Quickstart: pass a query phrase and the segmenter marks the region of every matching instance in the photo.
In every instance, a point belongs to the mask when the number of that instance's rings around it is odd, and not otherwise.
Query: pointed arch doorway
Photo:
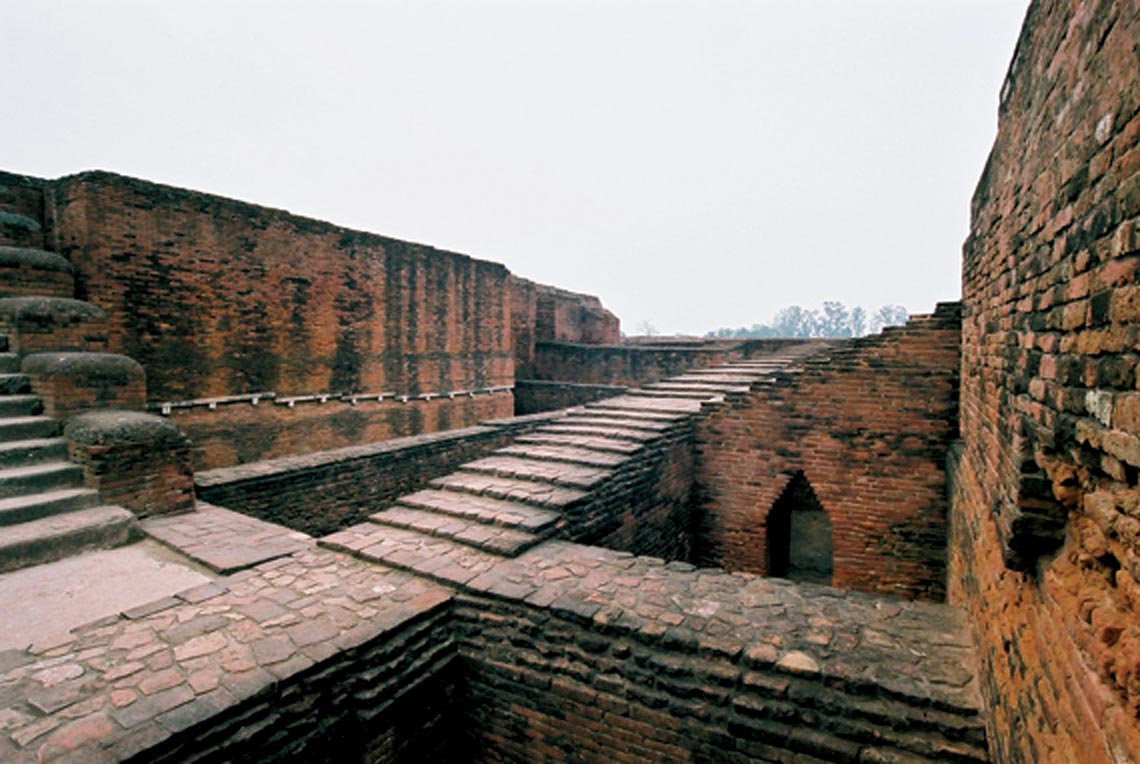
[[[832,523],[803,472],[798,470],[768,513],[766,532],[769,575],[806,583],[831,584],[834,565],[834,543]]]

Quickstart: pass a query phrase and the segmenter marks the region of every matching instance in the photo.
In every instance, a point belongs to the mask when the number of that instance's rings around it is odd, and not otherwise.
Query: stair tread
[[[58,515],[54,515],[0,528],[0,572],[7,572],[57,560],[91,548],[108,548],[128,543],[137,535],[138,525],[134,515],[120,506],[99,505]]]
[[[66,446],[67,440],[61,437],[53,437],[49,438],[28,438],[24,439],[0,442],[0,452],[24,449],[28,449],[49,448],[59,446]]]
[[[502,563],[504,557],[449,539],[445,539],[414,531],[371,523],[366,523],[344,529],[319,540],[318,546],[350,553],[363,559],[410,571],[452,584],[465,584]]]
[[[603,467],[615,467],[625,462],[627,458],[622,455],[566,445],[546,445],[518,443],[498,449],[494,454],[506,454],[534,459],[556,461]]]
[[[66,461],[51,461],[32,464],[6,467],[0,467],[0,480],[13,479],[64,472],[74,473],[81,476],[83,471],[76,465]]]
[[[509,455],[494,455],[463,464],[459,470],[465,472],[477,472],[527,480],[537,480],[575,488],[590,488],[611,474],[609,470],[602,468],[559,462],[544,461]]]
[[[540,537],[526,531],[467,520],[444,514],[397,505],[391,508],[372,514],[369,520],[378,524],[419,531],[430,535],[453,540],[487,551],[510,556],[515,556],[540,541]]]
[[[656,433],[639,430],[624,429],[616,426],[594,425],[569,425],[555,424],[541,427],[537,432],[542,433],[577,435],[588,435],[607,438],[642,442],[652,440],[660,436]]]
[[[518,437],[516,443],[530,443],[546,445],[563,445],[594,450],[607,453],[632,454],[642,449],[645,445],[640,442],[616,440],[597,436],[560,433],[544,433],[540,432]]]
[[[400,505],[451,515],[459,518],[476,520],[489,524],[518,527],[525,530],[537,532],[557,523],[562,516],[554,511],[537,508],[520,502],[497,499],[452,491],[426,489],[402,497],[396,502]]]
[[[553,485],[549,483],[501,477],[489,474],[457,472],[430,481],[429,485],[433,487],[502,499],[511,499],[546,508],[560,509],[571,505],[587,496],[586,492],[577,489]]]
[[[668,429],[674,425],[674,421],[654,420],[642,420],[626,417],[619,414],[612,414],[608,416],[600,412],[593,412],[591,416],[575,416],[557,420],[553,424],[557,425],[619,427],[624,429],[641,430],[658,433]]]

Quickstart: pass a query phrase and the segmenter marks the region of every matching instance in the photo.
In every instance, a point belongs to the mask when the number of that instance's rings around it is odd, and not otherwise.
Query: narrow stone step
[[[318,546],[351,554],[362,559],[405,570],[449,584],[463,585],[503,562],[502,556],[451,540],[400,528],[366,523],[344,529],[319,540]]]
[[[0,573],[62,559],[88,549],[116,547],[134,541],[140,534],[134,514],[118,506],[95,506],[60,515],[47,517],[0,528]]]
[[[0,499],[0,526],[8,526],[84,509],[98,504],[98,495],[96,491],[84,488],[72,488],[43,493]]]
[[[625,395],[596,402],[592,407],[601,410],[666,412],[689,413],[698,413],[701,409],[701,401],[675,398],[656,397]]]
[[[588,404],[585,407],[568,412],[567,418],[593,418],[597,417],[618,418],[629,420],[636,420],[640,422],[655,422],[667,424],[675,423],[689,418],[689,412],[666,412],[650,410],[625,409],[619,410],[609,410],[598,407],[594,404]]]
[[[0,443],[0,468],[14,466],[66,460],[67,456],[67,441],[62,438],[44,438],[23,440]]]
[[[516,437],[516,444],[532,444],[569,446],[607,453],[623,454],[627,455],[632,454],[642,449],[644,444],[639,442],[614,440],[602,437],[559,433],[540,433]]]
[[[36,464],[13,466],[0,470],[0,498],[5,498],[52,491],[82,486],[83,472],[79,466],[63,461]]]
[[[464,472],[482,473],[504,477],[541,481],[574,488],[589,489],[610,475],[610,471],[602,468],[564,463],[534,460],[506,455],[495,455],[465,463],[460,469]]]
[[[697,391],[662,390],[637,389],[629,391],[628,396],[635,397],[665,399],[688,400],[700,401],[717,399],[723,397],[723,393],[713,393]]]
[[[19,373],[20,369],[20,357],[17,353],[0,352],[0,373],[11,374]]]
[[[59,422],[46,416],[30,416],[28,417],[15,417],[0,419],[0,442],[6,442],[36,438],[50,438],[58,436],[62,429]]]
[[[660,435],[656,433],[640,430],[624,429],[616,426],[600,425],[553,424],[539,428],[538,433],[580,435],[630,441],[641,443],[656,439]]]
[[[536,508],[519,502],[501,500],[451,491],[426,489],[400,498],[397,505],[450,515],[457,518],[506,527],[512,527],[540,535],[555,531],[562,516],[559,512]]]
[[[435,488],[521,502],[542,508],[558,510],[572,506],[584,499],[588,494],[581,490],[544,483],[466,472],[456,472],[431,481],[429,485]]]
[[[740,385],[745,386],[764,375],[756,374],[743,374],[737,373],[720,375],[714,374],[707,375],[697,374],[689,374],[671,378],[667,383],[682,384]]]
[[[0,396],[0,419],[6,418],[35,416],[40,414],[43,409],[42,400],[38,395],[30,394],[20,394],[18,395],[6,395]]]
[[[13,395],[26,393],[30,391],[30,380],[26,375],[18,373],[4,373],[0,375],[0,395]]]
[[[444,514],[406,507],[396,506],[369,516],[371,521],[378,524],[402,528],[456,541],[492,553],[513,557],[540,542],[542,537],[520,530],[465,520]]]
[[[655,392],[661,391],[676,392],[684,392],[714,394],[723,393],[747,393],[750,389],[750,385],[733,384],[712,382],[681,382],[672,381],[644,386],[643,390]]]
[[[643,430],[653,433],[660,433],[675,425],[675,420],[651,420],[641,419],[625,416],[617,412],[609,415],[603,412],[595,412],[590,416],[574,416],[557,420],[551,424],[558,425],[618,427],[622,429]]]
[[[579,447],[515,443],[497,450],[494,454],[502,454],[547,461],[602,467],[615,467],[625,462],[627,457],[617,454],[600,452]]]

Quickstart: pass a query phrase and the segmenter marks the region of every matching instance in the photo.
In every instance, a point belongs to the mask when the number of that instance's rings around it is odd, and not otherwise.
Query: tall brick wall
[[[510,343],[508,274],[504,266],[213,196],[93,171],[54,182],[50,196],[49,241],[75,266],[77,295],[107,310],[112,349],[137,359],[147,368],[151,399],[175,400],[264,391],[300,393],[385,390],[412,394],[511,384],[514,374]]]
[[[963,282],[962,453],[953,462],[953,520],[950,599],[968,607],[975,626],[997,760],[1013,762],[1114,762],[1140,760],[1140,489],[1140,406],[1136,370],[1140,320],[1140,80],[1140,6],[1131,0],[1076,2],[1045,0],[1032,3],[1000,99],[998,136],[973,200],[971,233],[964,248]]]
[[[620,343],[620,322],[616,316],[604,308],[597,297],[571,292],[540,284],[515,276],[510,276],[512,341],[515,352],[516,376],[521,379],[535,378],[536,343],[552,341],[578,343],[589,345],[616,345]]]
[[[698,484],[695,554],[698,563],[766,574],[770,572],[767,549],[769,513],[797,474],[802,472],[832,523],[834,544],[834,586],[937,600],[945,595],[946,513],[944,458],[956,431],[959,318],[957,304],[941,305],[933,316],[912,318],[907,325],[829,349],[806,361],[803,372],[785,377],[772,386],[731,399],[698,422],[696,472]]]

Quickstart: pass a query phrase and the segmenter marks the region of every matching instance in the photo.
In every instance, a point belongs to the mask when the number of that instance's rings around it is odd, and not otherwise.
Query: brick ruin
[[[0,652],[0,761],[730,762],[1118,762],[1140,760],[1140,513],[1140,377],[1140,8],[1130,1],[1033,1],[1000,96],[998,137],[974,195],[960,301],[872,337],[839,341],[620,341],[618,320],[595,298],[529,282],[499,265],[243,203],[97,171],[53,180],[0,173],[0,535],[0,573],[149,538],[210,573],[208,582]]]

